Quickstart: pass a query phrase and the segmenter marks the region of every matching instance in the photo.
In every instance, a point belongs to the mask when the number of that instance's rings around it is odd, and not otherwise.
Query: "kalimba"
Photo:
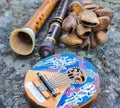
[[[88,105],[93,102],[96,98],[99,91],[99,76],[94,66],[87,60],[86,59],[75,54],[69,53],[63,53],[61,54],[56,54],[45,58],[41,60],[30,69],[27,73],[25,77],[24,83],[25,91],[27,96],[33,103],[41,108],[82,108]]]

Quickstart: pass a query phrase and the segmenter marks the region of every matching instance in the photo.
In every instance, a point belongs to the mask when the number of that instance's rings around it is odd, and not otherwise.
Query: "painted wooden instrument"
[[[41,57],[46,57],[55,53],[55,48],[54,48],[56,43],[58,40],[61,30],[62,22],[63,22],[63,18],[64,18],[68,7],[69,1],[70,0],[61,0],[60,4],[59,5],[58,9],[54,18],[51,22],[50,25],[48,32],[42,44],[39,49],[39,53]]]
[[[38,31],[42,26],[52,11],[55,6],[59,0],[45,0],[42,5],[41,5],[37,11],[33,16],[26,24],[23,28],[14,30],[11,35],[10,38],[10,45],[14,52],[16,52],[18,54],[23,55],[27,55],[31,54],[34,49],[35,43],[35,36]]]
[[[40,61],[30,69],[27,73],[25,77],[24,83],[25,91],[29,99],[40,108],[82,108],[87,106],[88,107],[96,98],[99,91],[99,76],[94,66],[87,60],[75,54],[64,53],[62,54],[58,54],[50,56],[45,58]]]

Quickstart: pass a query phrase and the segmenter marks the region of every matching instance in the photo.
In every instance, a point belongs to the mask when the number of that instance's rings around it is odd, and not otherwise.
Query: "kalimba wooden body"
[[[31,101],[32,102],[41,108],[80,108],[84,107],[92,102],[96,99],[99,89],[99,76],[94,66],[87,60],[82,57],[75,55],[77,54],[72,54],[64,53],[62,54],[58,54],[50,56],[41,60],[28,71],[25,77],[24,85],[27,96]],[[55,97],[50,90],[46,86],[42,80],[38,75],[39,72],[41,76],[43,76],[46,81],[52,89],[53,90],[55,91],[56,95]]]

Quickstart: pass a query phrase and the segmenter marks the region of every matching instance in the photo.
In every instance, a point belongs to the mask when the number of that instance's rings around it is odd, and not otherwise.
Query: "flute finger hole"
[[[38,19],[41,20],[41,18]]]
[[[36,22],[37,25],[40,25],[38,24],[40,23]]]
[[[36,30],[37,31],[40,29],[37,27]]]
[[[49,1],[46,2],[49,3]]]
[[[43,13],[42,16],[44,17]]]

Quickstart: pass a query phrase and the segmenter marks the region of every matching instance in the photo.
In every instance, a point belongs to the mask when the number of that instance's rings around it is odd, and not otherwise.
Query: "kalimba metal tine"
[[[50,79],[47,81],[51,82],[55,82],[56,80],[60,81],[58,80],[62,80],[62,78],[68,78],[68,76],[63,75],[59,75],[59,76],[53,79]]]
[[[72,83],[70,82],[65,82],[67,83],[57,85],[51,86],[54,88],[55,88],[66,85]]]
[[[49,82],[48,83],[52,85],[57,85],[62,83],[63,84],[67,82],[71,82],[71,80],[62,80],[61,82],[57,82],[53,83]]]
[[[49,80],[53,80],[57,78],[58,76],[59,78],[59,74],[57,74],[53,75],[50,79],[49,77],[48,82]]]
[[[66,84],[70,84],[72,82],[63,82],[65,83],[61,83],[52,85],[50,85],[54,88],[66,85]]]
[[[71,74],[66,73],[68,74],[64,73],[64,74],[57,72],[47,72],[43,71],[45,72],[41,72],[43,76],[51,87],[54,88],[55,88],[69,84],[73,82],[72,77],[73,79],[73,74],[69,73]]]
[[[46,72],[45,71],[43,75],[47,81],[52,88],[55,88],[66,85],[66,84],[70,84],[72,81],[66,74],[62,74],[58,73],[50,72],[49,76],[46,76],[49,74]]]
[[[63,85],[69,84],[73,81],[69,79],[65,79],[60,81],[57,80],[57,82],[52,82],[54,83],[48,82],[51,86],[55,88],[61,86],[65,86]]]
[[[59,78],[61,79],[57,79],[53,81],[49,80],[48,82],[55,83],[59,82],[57,83],[64,81],[65,79],[65,81],[69,80],[70,82],[70,79],[68,77],[64,76],[62,77]]]
[[[58,73],[54,75],[50,78],[48,79],[51,80],[51,81],[55,79],[55,81],[57,77],[58,78],[64,76],[68,76],[65,74]]]
[[[38,77],[40,78],[47,88],[55,98],[57,95],[54,89],[50,86],[46,80],[42,75],[43,74],[37,73]]]

